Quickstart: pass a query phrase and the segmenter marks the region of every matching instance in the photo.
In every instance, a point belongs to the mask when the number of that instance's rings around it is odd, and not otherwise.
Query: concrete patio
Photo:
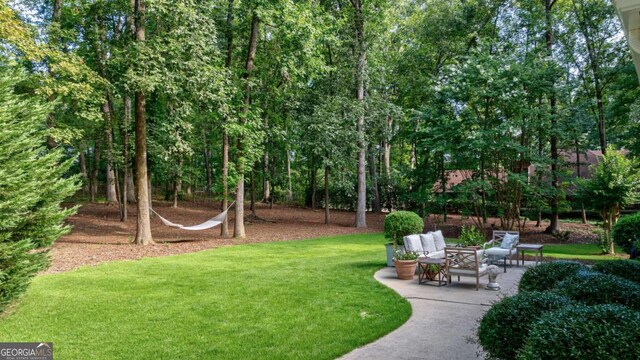
[[[506,273],[501,272],[497,280],[501,287],[500,291],[490,291],[483,288],[488,282],[487,276],[481,277],[481,290],[475,291],[475,278],[462,277],[460,283],[453,276],[451,285],[438,287],[435,281],[425,285],[418,284],[418,275],[411,281],[397,279],[395,269],[390,267],[384,268],[375,273],[375,278],[407,299],[411,304],[413,312],[409,320],[399,328],[374,342],[352,351],[341,358],[346,360],[365,359],[444,359],[448,360],[485,358],[473,339],[479,320],[494,302],[506,295],[511,295],[517,292],[517,285],[525,269],[535,264],[527,261],[524,266],[509,266]]]

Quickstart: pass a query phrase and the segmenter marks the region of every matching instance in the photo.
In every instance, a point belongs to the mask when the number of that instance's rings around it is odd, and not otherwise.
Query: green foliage
[[[400,260],[415,261],[418,259],[418,255],[416,252],[408,251],[404,251],[399,249],[395,251],[393,258],[395,260]]]
[[[483,244],[486,240],[484,233],[474,226],[467,226],[463,225],[461,229],[461,233],[459,238],[458,243],[463,246],[478,246]]]
[[[519,350],[524,346],[531,328],[541,316],[547,312],[559,309],[573,302],[569,299],[554,293],[533,291],[518,294],[514,296],[504,298],[490,308],[481,319],[478,331],[478,338],[484,350],[491,358],[500,359],[514,359]]]
[[[68,226],[63,225],[63,220],[76,209],[61,209],[59,204],[78,189],[77,177],[66,178],[66,173],[71,165],[71,160],[62,162],[62,149],[47,151],[44,146],[46,134],[41,125],[52,107],[43,104],[33,97],[28,98],[14,94],[14,88],[17,82],[23,79],[23,74],[15,69],[0,67],[0,156],[0,214],[0,275],[0,311],[25,290],[31,278],[39,271],[45,268],[48,262],[48,253],[43,249],[52,245],[54,241],[69,230]]]
[[[568,277],[569,277],[582,270],[588,270],[588,268],[580,263],[568,261],[555,261],[540,264],[540,265],[527,269],[523,275],[519,283],[518,288],[520,292],[537,291],[544,291],[553,289],[556,285],[558,283]]]
[[[589,270],[582,270],[558,283],[554,290],[558,293],[580,302],[590,305],[599,304],[621,304],[640,311],[640,284],[613,275],[600,273]]]
[[[385,217],[384,228],[385,237],[391,241],[395,246],[403,244],[403,237],[408,235],[421,233],[424,228],[424,221],[420,216],[413,212],[405,211],[396,211],[389,214]]]
[[[640,358],[640,313],[620,305],[605,304],[593,306],[575,305],[545,313],[531,328],[526,344],[517,356],[518,360],[571,359],[579,360],[626,359],[630,360]]]
[[[640,211],[634,214],[621,217],[617,223],[613,226],[611,234],[615,244],[621,247],[625,252],[630,253],[634,244],[640,240]]]
[[[640,262],[636,261],[628,260],[613,260],[615,261],[600,262],[593,265],[593,270],[606,274],[614,275],[634,282],[640,284]]]

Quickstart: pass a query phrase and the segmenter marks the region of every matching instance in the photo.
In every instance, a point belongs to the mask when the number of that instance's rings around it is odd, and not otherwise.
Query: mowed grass
[[[110,263],[61,274],[37,277],[12,313],[0,319],[0,342],[52,341],[57,359],[331,359],[376,339],[398,327],[408,319],[412,310],[407,301],[373,279],[373,273],[385,265],[384,237],[379,233],[227,247],[184,255]]]
[[[607,260],[615,260],[621,258],[622,250],[618,247],[616,247],[616,255],[603,255],[599,245],[595,244],[549,244],[544,246],[543,251],[545,257],[550,257],[562,259],[594,261]]]

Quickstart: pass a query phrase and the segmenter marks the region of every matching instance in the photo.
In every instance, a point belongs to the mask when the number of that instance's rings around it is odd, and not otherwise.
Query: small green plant
[[[395,249],[399,245],[403,245],[403,237],[408,235],[420,233],[424,230],[424,221],[420,216],[413,212],[405,211],[395,211],[386,216],[384,224],[384,229],[385,237],[393,244]]]
[[[521,279],[518,288],[520,292],[535,291],[546,291],[554,288],[557,283],[581,270],[588,270],[587,267],[577,262],[567,261],[553,261],[555,262],[544,263],[526,270]]]
[[[640,241],[640,212],[634,214],[621,217],[612,230],[612,237],[615,244],[621,247],[626,253],[631,253],[635,243]]]
[[[418,255],[416,252],[408,251],[397,250],[394,254],[394,260],[414,261],[418,259]]]
[[[526,344],[518,354],[517,359],[522,360],[555,359],[578,359],[582,360],[611,359],[640,359],[640,313],[619,305],[606,304],[593,306],[575,305],[548,312],[541,316],[530,329]]]
[[[528,292],[505,298],[492,306],[483,317],[478,328],[478,338],[483,348],[492,358],[503,359],[514,359],[519,349],[523,347],[526,341],[529,330],[538,318],[546,312],[559,309],[573,302],[567,298],[551,292]]]
[[[486,241],[485,236],[477,227],[473,226],[467,226],[463,225],[461,229],[461,233],[458,241],[459,245],[464,246],[478,246],[484,244]]]
[[[559,242],[568,242],[569,238],[570,240],[571,231],[559,231],[557,230],[553,232],[552,235],[555,240]]]

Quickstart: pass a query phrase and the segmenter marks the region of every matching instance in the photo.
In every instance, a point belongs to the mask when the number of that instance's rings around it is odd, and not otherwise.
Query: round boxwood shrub
[[[480,343],[485,351],[491,358],[504,359],[513,359],[518,351],[525,343],[529,330],[535,321],[546,312],[558,309],[572,303],[568,298],[551,292],[526,292],[505,298],[493,305],[483,317],[478,328],[478,336]]]
[[[569,261],[556,261],[546,263],[527,269],[521,279],[518,288],[520,292],[533,291],[544,291],[553,289],[557,283],[581,270],[588,270],[588,268],[580,263]]]
[[[605,304],[619,304],[627,306],[636,310],[640,310],[640,285],[628,280],[613,275],[600,273],[588,270],[589,271],[581,271],[559,283],[554,290],[556,292],[567,297],[588,305]]]
[[[621,217],[612,229],[612,236],[614,243],[622,248],[625,252],[630,253],[633,251],[634,244],[640,241],[640,212],[634,214]]]
[[[384,229],[385,237],[391,241],[401,245],[403,244],[403,237],[408,235],[420,233],[423,231],[424,226],[424,222],[422,218],[414,212],[406,211],[395,211],[386,216],[384,224]]]
[[[634,282],[640,284],[640,262],[636,261],[628,260],[615,260],[611,261],[602,261],[597,263],[593,266],[593,270],[603,273],[617,276]]]
[[[581,305],[570,306],[554,311],[548,312],[541,316],[531,328],[527,342],[518,355],[518,359],[522,360],[563,359],[578,359],[583,360],[598,359],[640,359],[640,313],[620,305],[610,304],[589,306]]]

